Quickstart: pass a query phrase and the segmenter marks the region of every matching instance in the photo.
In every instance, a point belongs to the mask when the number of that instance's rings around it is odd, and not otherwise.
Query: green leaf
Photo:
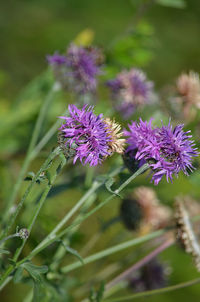
[[[181,8],[185,8],[186,6],[186,2],[183,0],[156,0],[156,3],[160,5],[168,7]]]
[[[10,254],[10,251],[4,249],[0,249],[0,254]]]
[[[121,196],[111,189],[111,187],[114,183],[114,177],[113,179],[112,177],[108,179],[105,184],[106,188],[110,193],[114,194],[119,197],[121,198]]]
[[[48,267],[46,266],[37,266],[33,264],[30,262],[26,262],[23,264],[22,265],[24,268],[30,275],[35,281],[40,281],[41,283],[42,279],[41,278],[41,274],[44,274],[48,272]]]
[[[63,241],[62,240],[62,245],[65,247],[66,251],[78,258],[83,265],[84,263],[83,258],[81,256],[76,250],[68,246],[67,247]]]
[[[23,270],[24,270],[23,266],[19,266],[16,271],[13,278],[14,283],[19,283],[21,280],[23,276]]]
[[[114,193],[115,192],[111,189],[111,185],[112,186],[114,182],[114,177],[113,179],[112,177],[108,179],[105,184],[106,188],[110,193]]]

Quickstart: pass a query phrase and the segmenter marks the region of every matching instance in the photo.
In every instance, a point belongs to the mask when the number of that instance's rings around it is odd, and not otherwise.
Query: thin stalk
[[[52,260],[52,262],[50,266],[51,271],[55,271],[58,267],[63,257],[66,253],[66,249],[63,245],[63,244],[60,244]],[[82,217],[91,205],[92,205],[96,198],[96,195],[94,194],[92,195],[91,195],[81,210],[74,220],[75,223],[79,217]],[[67,238],[63,239],[63,240],[64,245],[68,246],[70,243],[70,237],[78,230],[79,226],[78,224],[76,227],[67,233]]]
[[[138,293],[131,295],[120,297],[119,298],[107,299],[103,300],[103,302],[117,302],[132,301],[133,299],[147,297],[154,295],[165,293],[188,287],[196,284],[200,283],[200,278],[198,278],[185,282],[181,283],[171,286],[155,290],[146,291],[144,292]]]
[[[146,256],[140,260],[132,266],[116,277],[107,284],[105,288],[105,291],[109,291],[112,287],[116,286],[117,284],[123,280],[128,278],[133,272],[139,269],[145,265],[149,262],[159,254],[175,243],[175,240],[173,239],[169,239],[163,243],[151,252]]]
[[[148,235],[133,239],[114,246],[92,255],[87,257],[83,259],[84,265],[106,257],[110,255],[128,248],[139,244],[147,241],[154,238],[158,237],[162,235],[167,231],[165,230],[160,230],[149,234]],[[73,263],[62,268],[61,267],[61,272],[63,273],[67,273],[76,269],[82,266],[82,263],[79,261],[77,261]]]
[[[17,233],[10,235],[6,237],[1,240],[0,241],[0,246],[6,241],[9,239],[16,237],[19,237],[19,234]]]
[[[3,223],[5,223],[9,217],[10,213],[10,209],[13,205],[16,199],[22,182],[29,165],[31,160],[31,153],[37,142],[41,129],[43,121],[50,105],[53,100],[56,90],[57,92],[57,87],[53,86],[53,87],[48,94],[45,99],[42,106],[37,119],[32,135],[29,145],[27,153],[25,159],[18,177],[15,185],[14,186],[13,191],[7,204],[3,218]],[[2,237],[6,236],[6,231],[4,231]]]
[[[31,190],[41,173],[45,171],[50,163],[60,152],[60,148],[58,146],[54,151],[50,153],[50,154],[44,163],[36,174],[33,178],[31,182],[27,188],[22,198],[17,207],[17,208],[11,217],[8,223],[3,235],[6,236],[8,233],[13,224],[19,213]]]
[[[40,211],[42,207],[43,206],[48,194],[52,187],[58,175],[57,170],[51,179],[51,182],[48,182],[48,183],[37,205],[34,215],[33,215],[30,223],[28,227],[28,229],[29,235],[31,231]],[[17,249],[13,258],[13,262],[14,260],[16,262],[27,240],[28,239],[24,239],[20,247]],[[66,163],[66,159],[64,157],[61,163],[61,169],[59,169],[59,174],[63,168],[64,167]],[[60,162],[59,165],[60,167]]]

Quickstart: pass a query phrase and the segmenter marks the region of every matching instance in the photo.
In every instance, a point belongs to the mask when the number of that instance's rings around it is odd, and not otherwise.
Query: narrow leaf
[[[113,179],[112,177],[108,179],[105,184],[106,188],[110,193],[115,194],[115,195],[120,197],[121,199],[121,196],[111,189],[111,187],[114,183],[114,177]]]
[[[0,254],[10,254],[10,251],[4,249],[0,249]]]
[[[13,279],[14,283],[19,283],[21,280],[23,276],[23,272],[24,268],[21,266],[19,267],[18,267],[14,275]]]
[[[76,250],[70,247],[65,245],[63,241],[62,243],[64,247],[65,247],[66,251],[78,258],[83,265],[84,263],[83,258],[81,256]]]

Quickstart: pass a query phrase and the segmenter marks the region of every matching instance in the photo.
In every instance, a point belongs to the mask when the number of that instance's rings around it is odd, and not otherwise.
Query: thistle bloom
[[[129,71],[123,71],[118,74],[116,78],[107,82],[107,84],[110,88],[112,93],[113,100],[115,109],[121,112],[124,117],[128,117],[134,112],[136,108],[150,102],[152,95],[153,83],[147,80],[146,76],[141,70],[137,69],[132,69]]]
[[[135,158],[140,160],[144,159],[148,162],[154,173],[152,179],[156,185],[157,185],[165,174],[167,181],[173,181],[173,174],[178,177],[178,173],[182,170],[184,174],[188,175],[188,171],[192,171],[194,168],[191,162],[193,157],[198,156],[197,148],[194,147],[194,143],[191,139],[190,131],[184,132],[183,127],[185,125],[178,125],[173,129],[170,123],[166,126],[163,125],[161,128],[153,128],[151,122],[143,122],[141,118],[139,123],[132,122],[129,126],[130,131],[125,131],[125,136],[128,136],[127,143],[129,144],[128,151],[137,149],[137,152]]]
[[[199,76],[196,72],[190,71],[189,74],[182,74],[177,80],[177,90],[182,97],[183,95],[185,103],[187,103],[191,105],[193,104],[194,105],[198,108],[200,108],[200,81]]]
[[[110,120],[103,119],[103,115],[101,114],[97,116],[93,113],[93,108],[86,105],[80,110],[74,105],[69,105],[69,110],[70,116],[68,117],[65,116],[59,117],[64,120],[64,123],[60,129],[60,133],[62,137],[62,142],[61,146],[64,150],[69,147],[74,149],[74,163],[79,159],[83,165],[88,163],[92,166],[95,166],[102,162],[103,159],[110,155],[114,152],[122,153],[125,140],[120,138],[122,134],[119,134],[120,126],[114,122]]]
[[[160,229],[167,226],[170,222],[172,217],[170,208],[164,205],[162,205],[158,199],[154,190],[150,188],[142,186],[138,188],[127,198],[123,200],[121,205],[120,212],[122,220],[127,228],[131,230],[135,230],[140,229],[141,232]]]
[[[67,87],[78,94],[91,92],[95,92],[97,84],[97,77],[101,72],[100,67],[100,63],[101,54],[99,50],[95,48],[89,48],[79,47],[73,44],[71,44],[67,51],[66,55],[60,55],[57,53],[52,56],[47,56],[47,60],[52,67],[57,81],[61,83],[64,88]]]

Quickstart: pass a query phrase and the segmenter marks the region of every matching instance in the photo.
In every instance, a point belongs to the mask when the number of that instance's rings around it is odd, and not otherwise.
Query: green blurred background
[[[2,191],[1,198],[5,200],[8,196],[23,160],[28,141],[42,98],[28,95],[26,102],[22,102],[23,112],[17,96],[27,84],[46,70],[47,66],[45,56],[57,50],[64,52],[67,46],[79,33],[88,28],[94,31],[94,44],[107,48],[116,40],[142,15],[142,20],[149,24],[148,30],[153,39],[148,43],[151,53],[143,53],[143,63],[140,64],[141,51],[137,52],[137,59],[138,65],[144,66],[149,78],[154,81],[158,90],[163,86],[173,82],[181,72],[191,70],[200,71],[199,51],[200,47],[200,2],[193,0],[186,1],[186,7],[182,9],[166,7],[154,4],[150,5],[146,11],[138,10],[142,1],[126,0],[29,0],[10,0],[1,2],[0,15],[0,39],[1,43],[0,70],[0,111],[1,117],[0,126],[1,146],[0,150],[1,154],[0,171]],[[161,258],[170,263],[172,270],[170,285],[187,280],[198,275],[188,256],[175,246],[162,254]],[[70,190],[53,199],[45,206],[44,211],[40,218],[43,223],[43,228],[46,232],[55,224],[56,218],[50,218],[54,212],[59,217],[73,204],[73,200],[81,195],[79,191]],[[199,178],[197,172],[189,183],[181,176],[170,189],[165,182],[156,188],[159,198],[166,203],[172,203],[174,196],[180,192],[199,197]],[[200,289],[198,285],[179,291],[149,298],[147,299],[153,302],[186,301],[198,302],[200,298]],[[117,226],[107,232],[95,247],[92,252],[100,250],[108,246],[110,239],[114,243],[132,238],[132,234],[122,228],[121,224],[117,224]],[[4,302],[17,301],[22,301],[29,288],[28,286],[15,285],[4,290],[0,301]],[[77,249],[92,236],[94,229],[98,230],[98,222],[93,218],[84,224],[79,235],[83,239],[76,245]],[[115,203],[111,202],[106,211],[102,210],[98,215],[106,220],[118,214],[119,199]],[[92,279],[96,267],[91,265],[86,269],[80,269],[81,281]],[[121,260],[126,255],[126,251],[119,255],[115,255],[101,262],[99,266]],[[63,100],[59,99],[55,112],[59,114],[63,109]],[[46,153],[30,167],[36,171]],[[134,185],[149,184],[145,179],[139,179]],[[69,167],[60,182],[70,180],[68,175]],[[55,117],[54,113],[50,113],[50,124]],[[72,276],[78,277],[80,272],[76,271]],[[41,89],[47,89],[45,82]],[[95,226],[91,231],[91,224]],[[79,172],[79,166],[75,174]],[[144,56],[148,57],[145,62]],[[19,125],[18,130],[14,128]],[[17,115],[20,110],[20,117]],[[28,115],[28,125],[26,120]],[[40,230],[36,227],[36,232]],[[55,142],[55,138],[51,143]]]

